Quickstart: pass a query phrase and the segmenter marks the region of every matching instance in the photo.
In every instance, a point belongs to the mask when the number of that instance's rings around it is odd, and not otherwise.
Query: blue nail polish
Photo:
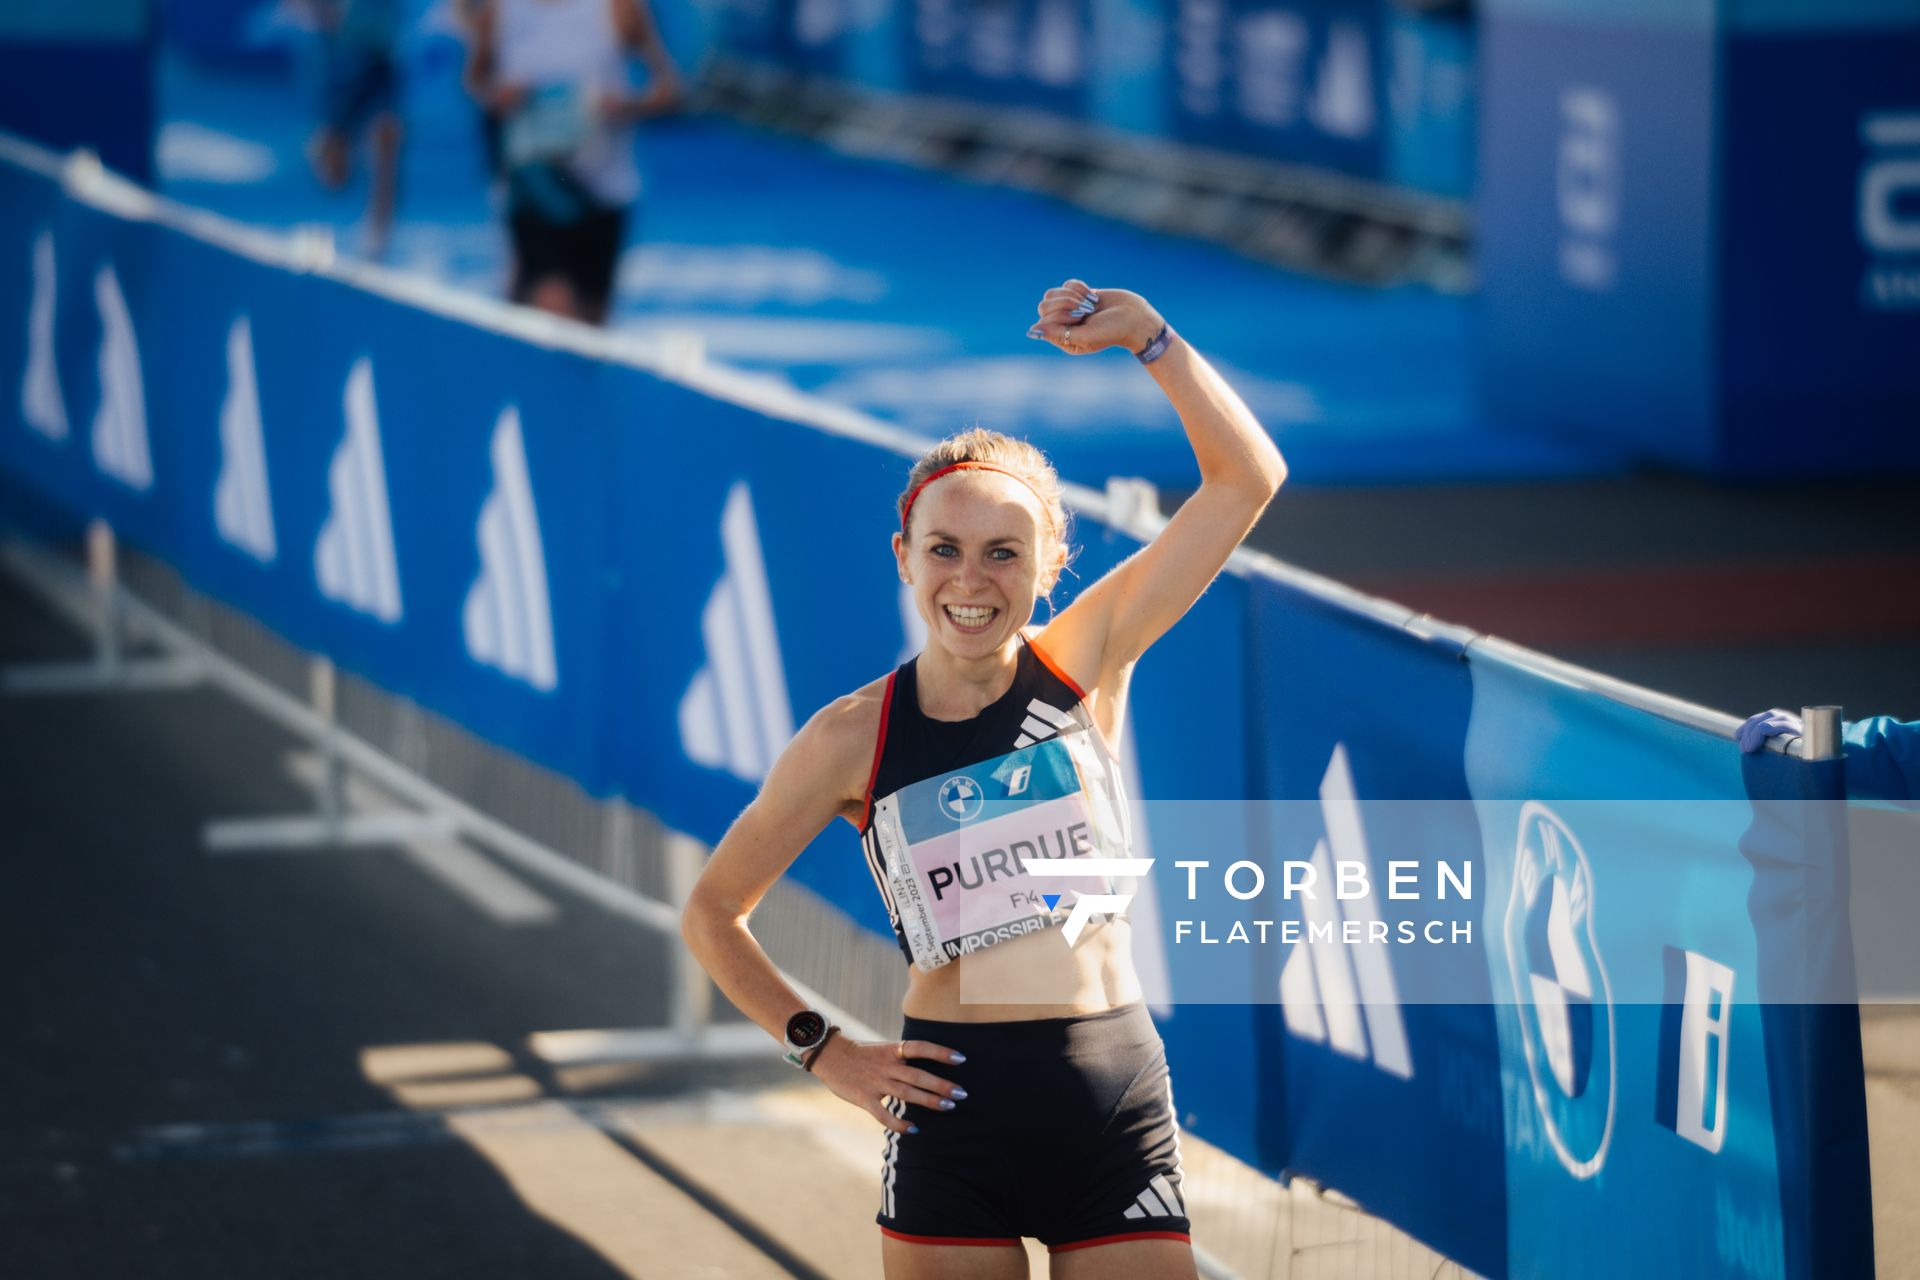
[[[1037,323],[1030,327],[1026,336],[1033,339],[1044,340],[1044,333],[1041,325]]]
[[[917,1125],[910,1125],[908,1128],[907,1133],[912,1134],[917,1134],[919,1131]]]
[[[966,1062],[965,1055],[957,1051],[950,1054],[950,1061],[957,1064]]]
[[[965,1100],[968,1096],[967,1092],[964,1088],[956,1087],[950,1091],[950,1097],[956,1100]]]
[[[939,1099],[939,1104],[940,1109],[949,1111],[955,1109],[957,1103],[951,1098]]]
[[[1083,304],[1075,309],[1069,314],[1075,318],[1084,318],[1092,313],[1093,307],[1089,304]]]
[[[1089,290],[1086,296],[1089,302],[1097,304],[1100,296],[1096,291]]]

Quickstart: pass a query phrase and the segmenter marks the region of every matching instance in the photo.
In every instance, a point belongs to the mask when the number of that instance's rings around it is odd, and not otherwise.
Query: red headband
[[[1053,519],[1050,506],[1044,496],[1026,479],[1016,472],[990,462],[967,460],[948,465],[931,473],[910,491],[903,506],[901,517],[903,534],[907,531],[911,509],[921,492],[935,481],[953,472],[964,470],[980,470],[991,471],[1011,477],[1029,489],[1039,501],[1042,510],[1047,518],[1050,531],[1057,533],[1053,526]]]

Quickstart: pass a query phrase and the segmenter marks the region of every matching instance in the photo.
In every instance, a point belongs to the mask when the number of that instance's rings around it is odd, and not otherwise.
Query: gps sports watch
[[[832,1028],[826,1015],[809,1007],[791,1016],[786,1025],[784,1059],[800,1069],[807,1069],[809,1055],[824,1045]]]

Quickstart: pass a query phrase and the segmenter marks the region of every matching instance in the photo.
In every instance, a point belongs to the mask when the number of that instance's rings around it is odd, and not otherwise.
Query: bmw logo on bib
[[[972,778],[962,775],[957,775],[946,780],[940,785],[937,800],[939,810],[954,822],[967,822],[981,814],[984,801],[982,789]]]
[[[1609,1142],[1615,1101],[1614,1029],[1610,987],[1593,934],[1594,887],[1591,868],[1581,846],[1563,821],[1543,804],[1529,801],[1521,810],[1513,879],[1504,935],[1532,1090],[1547,1135],[1564,1166],[1577,1178],[1590,1178],[1602,1168]]]

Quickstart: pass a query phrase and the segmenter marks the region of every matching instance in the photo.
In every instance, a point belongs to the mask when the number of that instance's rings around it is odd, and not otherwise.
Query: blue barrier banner
[[[599,463],[599,430],[583,418],[597,381],[644,378],[407,308],[345,285],[256,264],[152,223],[129,223],[59,197],[51,181],[0,168],[6,250],[0,277],[22,303],[0,318],[0,339],[26,375],[0,408],[0,459],[75,509],[106,517],[124,537],[173,562],[195,587],[255,615],[295,642],[604,794],[612,781],[599,740],[607,600],[604,573],[606,473]]]
[[[1476,136],[1476,28],[1465,14],[1431,15],[1392,4],[1387,17],[1388,62],[1386,96],[1392,126],[1386,176],[1397,185],[1463,199],[1472,195]]]
[[[1381,4],[1337,3],[1333,0],[1176,0],[1167,52],[1174,136],[1206,145],[1230,147],[1297,164],[1315,165],[1370,178],[1384,178],[1388,151],[1386,30]]]
[[[850,0],[744,0],[721,9],[720,37],[730,47],[753,60],[776,63],[793,70],[832,76],[858,76],[861,69],[875,74],[876,81],[885,79],[884,71],[870,60],[871,31],[888,25],[884,15],[876,11],[876,6],[855,4]]]
[[[835,437],[667,384],[628,382],[619,386],[609,472],[613,488],[633,499],[616,503],[610,563],[622,577],[613,701],[622,709],[613,724],[612,752],[625,794],[675,828],[714,842],[749,800],[798,726],[827,703],[888,674],[919,642],[912,640],[889,542],[909,460],[867,444]],[[876,933],[891,934],[852,829],[836,821],[795,864],[794,874]]]
[[[1624,1271],[1792,1276],[1872,1274],[1870,1198],[1865,1194],[1864,1099],[1856,1012],[1851,1004],[1807,1007],[1806,967],[1839,968],[1831,985],[1849,984],[1851,957],[1838,767],[1777,756],[1750,762],[1721,741],[1545,679],[1494,655],[1475,653],[1467,766],[1486,838],[1486,946],[1499,1006],[1512,1273],[1609,1276]],[[1813,1208],[1808,1195],[1830,1178],[1854,1198]],[[1832,1093],[1808,1105],[1814,1076]],[[1843,1114],[1850,1105],[1862,1112],[1853,1135]]]
[[[909,32],[909,83],[915,90],[936,95],[980,99],[997,105],[1026,106],[1075,117],[1085,114],[1088,98],[1091,0],[916,0]]]
[[[1455,197],[1467,195],[1473,173],[1474,36],[1466,17],[1413,12],[1391,0],[939,0],[892,6],[861,5],[851,0],[740,0],[721,11],[716,40],[747,60],[884,90],[1036,110],[1146,136],[1177,139]]]
[[[1331,1184],[1481,1275],[1507,1275],[1509,1198],[1503,1175],[1500,1051],[1483,945],[1477,938],[1467,944],[1375,950],[1337,945],[1250,949],[1276,1002],[1261,1009],[1262,1109],[1259,1122],[1264,1166]],[[1368,862],[1377,881],[1388,857],[1466,863],[1476,886],[1486,882],[1462,758],[1473,694],[1458,646],[1381,625],[1293,589],[1264,581],[1253,586],[1250,699],[1256,709],[1265,795],[1317,804],[1286,806],[1308,819],[1271,834],[1275,858]],[[1425,904],[1471,926],[1478,901]],[[1329,919],[1372,903],[1317,903]],[[1296,919],[1316,903],[1291,906]]]

